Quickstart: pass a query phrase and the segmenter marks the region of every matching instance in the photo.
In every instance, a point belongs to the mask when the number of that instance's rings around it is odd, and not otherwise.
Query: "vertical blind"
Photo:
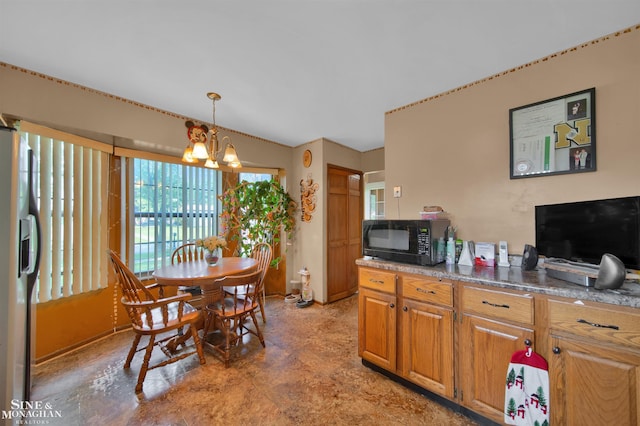
[[[20,126],[21,134],[27,141],[34,154],[34,167],[37,178],[33,189],[38,203],[42,234],[39,242],[41,253],[40,270],[37,283],[37,301],[40,303],[86,292],[107,286],[107,222],[108,169],[109,153],[112,148],[108,145],[23,122]]]
[[[171,263],[171,255],[176,248],[183,244],[218,233],[218,196],[220,186],[219,171],[206,168],[140,158],[130,158],[128,162],[130,189],[129,229],[133,230],[133,238],[129,239],[128,256],[129,263],[135,273],[142,277],[146,277],[157,268]]]

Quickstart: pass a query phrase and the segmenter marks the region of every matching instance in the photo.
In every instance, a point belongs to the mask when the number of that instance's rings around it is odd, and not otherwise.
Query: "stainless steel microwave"
[[[363,255],[381,259],[426,266],[444,262],[444,252],[440,249],[440,255],[437,247],[441,238],[444,242],[447,228],[450,224],[449,219],[438,219],[434,220],[364,220],[362,226],[362,241]]]

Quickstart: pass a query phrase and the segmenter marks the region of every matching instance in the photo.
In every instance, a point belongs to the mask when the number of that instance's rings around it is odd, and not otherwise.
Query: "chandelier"
[[[188,134],[189,142],[183,154],[182,161],[189,163],[196,163],[200,160],[205,160],[204,166],[210,168],[220,168],[217,159],[223,151],[219,146],[215,116],[215,102],[221,99],[220,95],[210,91],[206,96],[213,101],[213,122],[210,130],[204,125],[197,126],[192,121],[187,121]],[[238,168],[242,167],[235,148],[228,136],[224,136],[221,141],[224,145],[224,155],[222,161],[232,168]],[[207,133],[211,133],[207,147]]]

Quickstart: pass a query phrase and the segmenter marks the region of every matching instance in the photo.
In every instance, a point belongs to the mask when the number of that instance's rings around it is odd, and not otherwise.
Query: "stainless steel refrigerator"
[[[35,198],[33,192],[34,172],[33,156],[27,142],[12,128],[0,126],[0,273],[2,277],[0,281],[0,410],[12,410],[12,404],[21,403],[30,399],[31,375],[31,368],[34,357],[34,323],[35,314],[34,293],[40,258],[39,242],[40,226]]]

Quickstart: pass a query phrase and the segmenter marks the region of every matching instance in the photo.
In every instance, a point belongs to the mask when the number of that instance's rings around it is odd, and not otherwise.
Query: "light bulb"
[[[199,159],[207,159],[209,156],[207,151],[206,146],[203,142],[197,142],[194,144],[193,151],[193,157]]]
[[[197,163],[198,161],[197,159],[193,157],[193,149],[189,145],[185,150],[183,154],[182,161],[189,163]]]

